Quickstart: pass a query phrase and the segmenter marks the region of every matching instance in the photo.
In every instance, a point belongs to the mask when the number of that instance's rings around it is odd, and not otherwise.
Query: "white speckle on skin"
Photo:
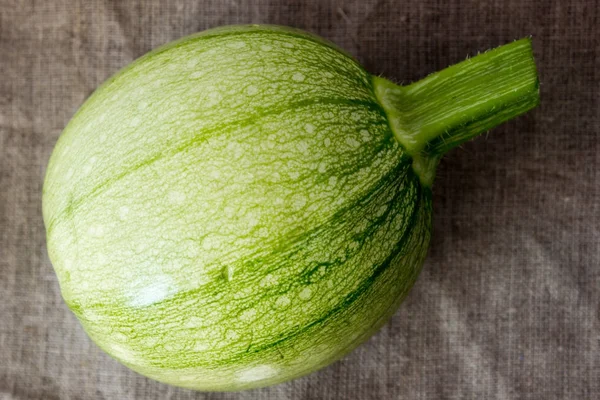
[[[234,49],[238,49],[242,48],[246,46],[246,43],[242,41],[237,41],[235,42],[231,42],[227,44],[227,47],[234,48]]]
[[[200,342],[196,342],[194,346],[194,350],[197,351],[204,351],[208,349],[209,347],[206,343]]]
[[[120,221],[121,220],[125,220],[130,211],[129,207],[125,206],[121,206],[119,209],[118,213]]]
[[[202,242],[202,247],[204,250],[208,250],[212,249],[215,243],[214,244],[214,239],[209,236],[205,238],[204,239]]]
[[[121,361],[134,363],[138,361],[136,356],[131,350],[121,346],[117,344],[110,344],[110,354]]]
[[[186,194],[178,191],[170,191],[168,195],[168,200],[171,204],[180,205],[184,203],[186,199]]]
[[[303,141],[300,141],[296,146],[297,150],[303,153],[307,153],[309,146],[307,142]]]
[[[124,334],[118,331],[116,331],[111,335],[113,340],[120,342],[126,342],[128,339],[128,337]]]
[[[212,91],[208,93],[205,106],[214,106],[218,104],[222,99],[222,95],[216,91]]]
[[[185,342],[181,341],[176,341],[174,342],[168,342],[164,344],[164,348],[169,351],[171,352],[180,351],[184,349],[185,347]]]
[[[309,313],[311,310],[313,306],[312,305],[310,302],[307,302],[301,306],[301,311],[304,313]]]
[[[283,308],[288,306],[291,302],[288,296],[282,295],[275,301],[275,305],[280,308]]]
[[[293,43],[288,42],[284,42],[286,43],[283,43],[283,47],[289,48],[293,48],[295,47]]]
[[[313,133],[315,129],[315,126],[313,124],[307,123],[304,128],[305,128],[306,132],[311,133]]]
[[[195,67],[197,64],[199,60],[198,58],[191,58],[187,63],[187,68],[191,69]]]
[[[359,142],[353,138],[347,138],[345,142],[351,147],[353,148],[357,148],[360,147],[360,142]]]
[[[88,281],[83,281],[79,283],[79,289],[85,291],[89,290],[89,285]]]
[[[190,328],[196,328],[202,326],[202,319],[196,316],[191,316],[186,322],[184,326]]]
[[[259,218],[255,215],[251,215],[248,217],[247,224],[248,228],[253,228],[259,224]]]
[[[319,172],[321,173],[325,173],[327,169],[327,167],[325,163],[320,163],[318,169]]]
[[[241,315],[241,319],[242,319],[247,321],[253,319],[256,315],[257,313],[255,309],[251,309],[244,311]]]
[[[362,140],[365,142],[369,141],[371,138],[371,137],[370,133],[366,130],[361,130],[360,132]]]
[[[232,341],[237,340],[239,337],[239,333],[231,329],[230,329],[226,331],[225,336],[227,340]]]
[[[331,186],[335,186],[337,182],[337,177],[333,176],[331,177],[330,177],[328,181],[330,187]]]
[[[237,380],[241,382],[252,382],[267,379],[272,377],[276,375],[278,371],[277,369],[271,366],[267,365],[261,365],[254,367],[241,371],[237,375]]]
[[[380,217],[387,211],[388,207],[385,205],[381,205],[377,210],[375,214],[376,217]]]
[[[84,313],[83,311],[84,317],[85,319],[89,321],[97,322],[101,321],[102,317],[102,316],[95,311],[91,309],[85,309]]]
[[[301,82],[305,80],[305,78],[304,74],[300,73],[301,72],[297,72],[293,74],[292,78],[294,81]]]
[[[148,336],[150,337],[145,337],[142,341],[145,347],[154,347],[159,341],[159,339],[157,337],[153,336]]]
[[[173,280],[167,275],[160,275],[152,277],[153,281],[149,285],[148,282],[135,282],[133,286],[132,298],[130,302],[130,305],[138,307],[142,307],[154,304],[163,300],[172,293],[171,287],[173,286]]]
[[[295,171],[290,171],[289,173],[288,171],[288,175],[291,179],[295,180],[298,179],[300,175],[299,172]]]
[[[192,258],[197,257],[200,253],[199,247],[197,242],[193,241],[186,241],[184,246],[184,250],[185,254],[188,258]]]
[[[325,138],[324,141],[324,145],[325,147],[329,147],[331,144],[331,140],[329,138]]]
[[[96,265],[102,266],[106,264],[108,260],[107,259],[106,255],[102,253],[98,253],[96,256]]]
[[[305,287],[299,294],[300,299],[305,300],[306,300],[310,299],[312,295],[312,291],[310,288],[306,287]]]
[[[268,237],[269,235],[269,230],[267,228],[263,227],[259,229],[258,234],[259,237]]]
[[[230,207],[231,206],[226,206],[223,211],[224,211],[225,215],[227,218],[231,218],[233,217],[235,212],[234,208]]]
[[[267,274],[260,282],[260,286],[262,287],[267,286],[271,286],[277,284],[278,279],[274,276],[271,274]]]
[[[97,237],[102,237],[104,234],[104,227],[101,225],[93,224],[95,225],[91,225],[88,229],[88,233],[90,236]]]
[[[252,85],[246,89],[246,93],[251,96],[257,94],[258,92],[258,88],[256,86]]]
[[[272,46],[268,45],[263,45],[260,47],[262,51],[270,51],[272,50]]]
[[[303,195],[299,194],[295,194],[292,199],[292,203],[293,207],[297,210],[301,209],[305,206],[307,202],[307,198]]]
[[[133,117],[130,122],[130,126],[135,127],[139,126],[141,123],[141,119],[138,117]]]

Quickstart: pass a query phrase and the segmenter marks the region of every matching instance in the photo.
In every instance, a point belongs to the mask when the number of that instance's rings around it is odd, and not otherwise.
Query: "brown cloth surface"
[[[303,1],[20,1],[0,0],[0,399],[550,399],[600,399],[600,7],[597,1],[476,0],[336,1],[307,2]],[[428,259],[417,284],[391,321],[375,337],[338,363],[310,376],[271,388],[238,393],[202,393],[170,387],[135,374],[108,357],[87,338],[73,314],[65,307],[47,254],[41,212],[42,179],[54,143],[74,112],[99,84],[127,63],[157,46],[190,33],[225,24],[253,22],[291,25],[320,34],[351,52],[371,72],[402,82],[411,82],[478,52],[532,34],[541,82],[541,107],[450,153],[440,165],[434,191],[434,237]]]

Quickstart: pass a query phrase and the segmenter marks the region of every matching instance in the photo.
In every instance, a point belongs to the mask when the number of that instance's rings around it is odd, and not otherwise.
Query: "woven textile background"
[[[480,0],[328,1],[39,1],[0,0],[0,399],[545,399],[600,399],[600,54],[600,7],[597,1]],[[477,52],[532,34],[541,82],[541,107],[450,153],[440,165],[434,191],[434,236],[429,256],[417,284],[391,321],[374,337],[340,362],[310,376],[271,388],[238,393],[200,393],[166,386],[135,374],[105,355],[88,339],[72,313],[63,304],[56,279],[47,256],[41,210],[42,181],[50,153],[60,133],[75,111],[99,84],[123,66],[153,48],[181,36],[219,25],[250,22],[292,25],[320,34],[348,50],[371,72],[402,82],[414,81]]]

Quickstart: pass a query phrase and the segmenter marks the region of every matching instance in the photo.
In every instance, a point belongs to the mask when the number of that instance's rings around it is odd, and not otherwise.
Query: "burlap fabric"
[[[600,53],[600,6],[597,1],[478,0],[330,1],[22,1],[0,0],[0,399],[578,399],[600,399]],[[378,334],[342,361],[307,377],[275,387],[239,393],[202,393],[173,388],[147,379],[129,371],[100,351],[89,339],[60,298],[59,287],[46,252],[41,210],[42,179],[53,145],[73,113],[101,82],[125,65],[156,46],[188,34],[218,25],[250,22],[292,25],[320,34],[350,51],[370,72],[408,83],[481,51],[532,34],[541,82],[541,107],[450,153],[442,162],[434,188],[435,230],[430,254],[416,286],[390,322]]]

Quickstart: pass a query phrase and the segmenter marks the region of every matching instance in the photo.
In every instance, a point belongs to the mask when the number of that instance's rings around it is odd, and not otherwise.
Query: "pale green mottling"
[[[357,63],[334,48],[303,34],[252,26],[233,35],[227,30],[186,39],[147,55],[108,81],[90,98],[63,132],[51,160],[44,189],[44,217],[48,233],[48,248],[65,299],[99,347],[135,370],[161,381],[197,389],[226,390],[260,386],[302,375],[330,363],[363,341],[389,317],[416,278],[429,240],[430,193],[421,187],[373,94],[370,77]]]

